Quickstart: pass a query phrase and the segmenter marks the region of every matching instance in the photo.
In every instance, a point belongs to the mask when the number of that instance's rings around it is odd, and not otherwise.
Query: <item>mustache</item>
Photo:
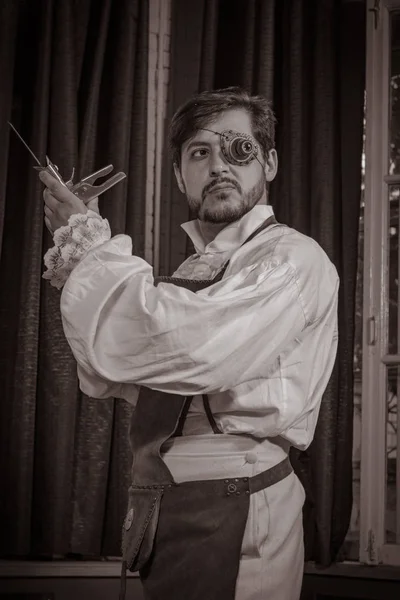
[[[232,186],[240,193],[242,193],[242,189],[239,183],[227,177],[221,177],[220,179],[214,180],[207,185],[203,190],[202,195],[202,197],[203,201],[206,195],[206,194],[210,192],[215,187],[223,183],[227,183]]]

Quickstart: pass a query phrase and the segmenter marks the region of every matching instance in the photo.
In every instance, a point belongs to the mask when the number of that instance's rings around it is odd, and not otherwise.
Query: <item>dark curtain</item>
[[[278,119],[277,141],[280,169],[276,181],[270,186],[270,199],[278,219],[317,240],[337,267],[341,280],[339,304],[339,349],[335,368],[323,399],[314,441],[306,452],[292,451],[292,462],[306,489],[307,499],[304,509],[306,559],[325,565],[338,558],[350,521],[352,497],[353,355],[355,291],[360,200],[365,57],[365,5],[363,1],[336,0],[198,0],[189,3],[184,0],[173,0],[171,78],[168,102],[169,118],[183,100],[195,92],[232,85],[241,85],[253,93],[265,94],[271,101]],[[162,226],[160,268],[162,274],[171,273],[191,251],[179,225],[190,217],[188,209],[173,180],[170,164],[166,158],[163,179]]]
[[[29,154],[8,127],[7,119],[14,124],[41,160],[48,154],[67,179],[75,165],[77,178],[111,163],[127,173],[129,184],[121,183],[100,198],[100,211],[109,221],[114,234],[126,232],[133,237],[136,255],[144,254],[144,213],[145,209],[148,16],[148,0],[3,0],[0,4],[0,61],[1,83],[0,108],[0,325],[0,482],[0,555],[8,556],[120,555],[120,532],[125,509],[130,467],[128,439],[129,405],[119,400],[98,401],[83,397],[78,388],[76,366],[63,335],[59,311],[59,292],[42,279],[43,255],[52,240],[43,225],[42,189]]]

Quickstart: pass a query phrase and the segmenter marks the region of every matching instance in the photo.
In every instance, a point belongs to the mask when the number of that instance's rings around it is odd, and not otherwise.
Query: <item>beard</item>
[[[257,182],[248,192],[243,193],[241,186],[236,182],[224,177],[214,181],[204,188],[201,201],[187,195],[187,201],[194,217],[202,221],[216,224],[231,223],[240,219],[251,210],[261,200],[266,188],[264,173]],[[234,186],[234,189],[216,191],[211,195],[209,193],[215,185],[226,182]],[[239,198],[231,198],[233,193]]]

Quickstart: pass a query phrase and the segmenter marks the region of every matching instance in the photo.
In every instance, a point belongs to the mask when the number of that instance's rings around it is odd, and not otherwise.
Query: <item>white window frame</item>
[[[363,335],[361,462],[360,499],[360,562],[372,565],[379,564],[400,565],[400,544],[387,544],[385,538],[386,486],[387,364],[400,364],[400,355],[387,356],[388,328],[388,209],[389,184],[400,184],[400,176],[388,176],[389,156],[389,86],[390,64],[390,11],[400,10],[400,0],[367,0],[366,110],[366,151],[364,233],[364,277],[363,310],[364,314]],[[400,518],[400,492],[397,494],[397,519]],[[397,481],[400,480],[400,460],[397,454]]]

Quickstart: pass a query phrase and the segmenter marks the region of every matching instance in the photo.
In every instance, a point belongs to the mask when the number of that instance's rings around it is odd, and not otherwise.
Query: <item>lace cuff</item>
[[[57,229],[54,233],[53,240],[55,245],[47,251],[44,257],[44,263],[47,269],[42,276],[45,279],[49,280],[52,286],[61,289],[72,271],[88,251],[103,243],[111,238],[111,232],[108,220],[104,219],[97,213],[89,209],[86,214],[74,214],[69,218],[67,226],[63,226]]]

